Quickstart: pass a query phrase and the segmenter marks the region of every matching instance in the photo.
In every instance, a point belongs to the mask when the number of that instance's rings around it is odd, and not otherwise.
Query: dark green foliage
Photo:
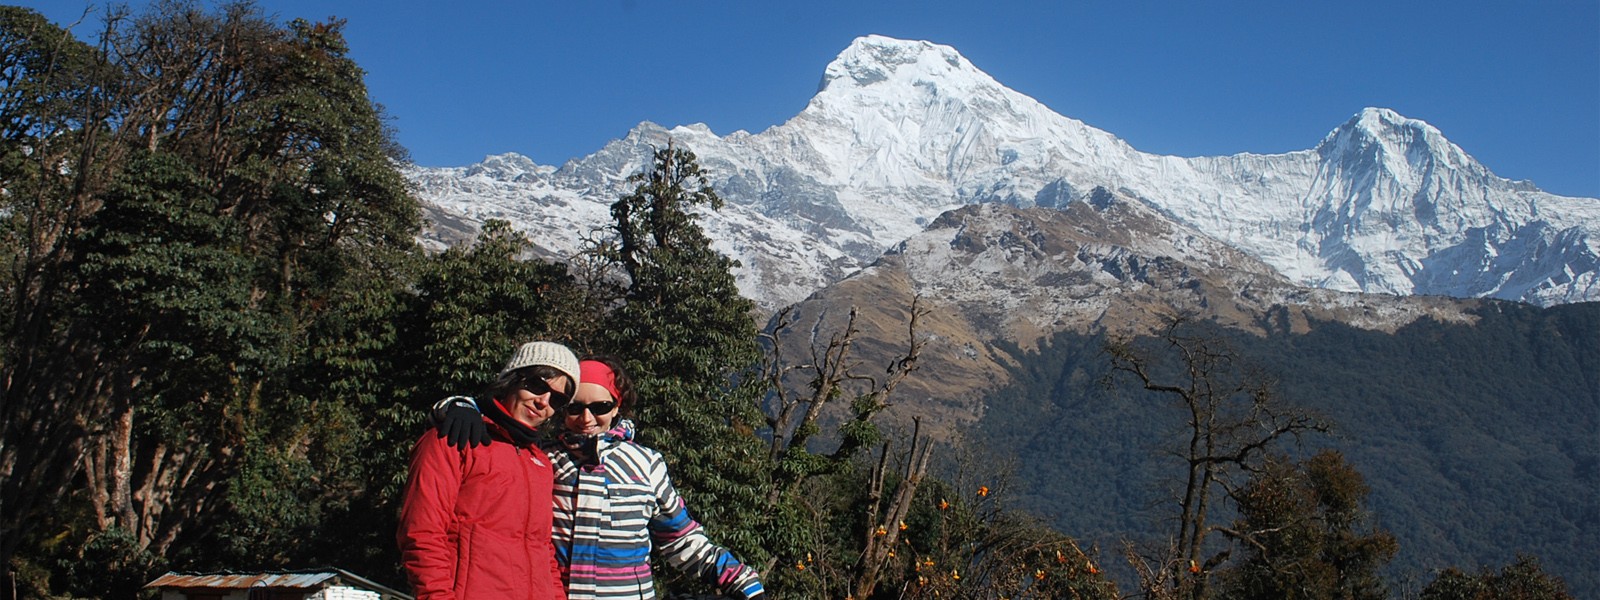
[[[1411,573],[1464,564],[1505,563],[1522,553],[1538,555],[1579,590],[1600,590],[1600,574],[1574,548],[1600,548],[1600,478],[1594,466],[1600,455],[1600,369],[1600,304],[1590,303],[1542,309],[1512,303],[1491,303],[1478,313],[1480,321],[1472,327],[1420,320],[1390,337],[1325,323],[1290,347],[1262,348],[1282,355],[1286,372],[1297,373],[1296,392],[1305,402],[1323,404],[1343,426],[1344,439],[1338,446],[1374,488],[1370,504],[1379,526],[1394,532],[1402,545],[1397,564]]]
[[[1243,599],[1321,599],[1382,600],[1388,596],[1378,571],[1399,550],[1392,534],[1363,531],[1369,518],[1362,504],[1369,491],[1360,474],[1350,467],[1337,452],[1323,451],[1299,464],[1277,457],[1268,461],[1236,496],[1240,516],[1228,532],[1235,541],[1235,560],[1219,573],[1217,583],[1221,597]]]
[[[575,337],[571,325],[582,308],[571,288],[571,280],[561,266],[523,258],[531,251],[532,243],[501,220],[486,223],[477,241],[469,247],[454,247],[428,259],[420,271],[405,322],[406,343],[395,349],[400,361],[412,367],[401,376],[406,394],[417,398],[416,409],[448,394],[475,393],[478,387],[493,379],[512,350],[525,341],[547,339],[582,348],[582,337]]]
[[[114,12],[100,51],[77,43],[31,14],[7,7],[0,15],[0,40],[16,52],[0,107],[5,137],[0,142],[0,185],[7,189],[4,234],[6,336],[1,360],[5,428],[0,460],[16,466],[0,491],[0,558],[9,559],[27,543],[43,556],[76,556],[82,569],[144,577],[149,567],[273,566],[304,556],[332,515],[359,506],[373,472],[396,467],[362,461],[364,449],[384,438],[378,412],[393,397],[384,379],[408,263],[415,259],[418,210],[392,160],[394,147],[340,37],[338,24],[273,24],[248,4],[229,4],[212,13],[186,3],[160,3],[135,20]],[[93,596],[131,596],[117,576],[53,578],[59,588]],[[144,556],[131,562],[110,557],[118,552]]]
[[[254,378],[274,368],[270,356],[279,342],[272,317],[252,311],[250,280],[256,265],[238,244],[241,232],[238,222],[218,214],[218,202],[208,194],[209,184],[180,157],[160,152],[132,160],[122,178],[107,192],[102,209],[87,221],[79,249],[78,277],[84,291],[77,321],[95,330],[93,335],[108,347],[125,349],[126,367],[148,374],[149,395],[159,398],[167,392],[188,394],[182,390],[206,390],[242,370]]]
[[[1571,600],[1575,597],[1569,593],[1561,579],[1544,572],[1537,559],[1526,556],[1520,556],[1512,563],[1496,573],[1486,567],[1474,576],[1454,567],[1443,570],[1418,596],[1418,600]]]
[[[0,6],[0,55],[5,59],[0,65],[0,133],[7,144],[6,153],[21,151],[18,142],[26,141],[32,146],[54,134],[84,125],[81,108],[85,103],[102,102],[113,71],[93,47],[78,40],[34,11],[18,6]],[[16,166],[26,161],[23,156],[11,156],[8,166]]]

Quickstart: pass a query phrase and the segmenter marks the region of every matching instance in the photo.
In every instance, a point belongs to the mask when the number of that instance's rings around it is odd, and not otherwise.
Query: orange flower
[[[898,527],[899,531],[905,531],[907,530],[907,526],[903,520],[898,523]]]
[[[1041,569],[1036,571],[1034,575],[1037,580],[1043,580],[1046,576],[1046,572]]]
[[[941,511],[949,509],[949,504],[946,499],[941,499],[938,506]]]
[[[989,493],[990,489],[986,486],[980,486],[976,494],[980,497],[986,497]]]
[[[951,574],[952,579],[956,580],[960,580],[960,576],[958,571],[954,569],[952,569]]]
[[[893,558],[896,556],[895,551],[892,550],[888,551],[887,556],[889,558]]]
[[[876,536],[882,536],[887,535],[888,531],[887,531],[886,527],[880,525],[876,528],[875,533]]]
[[[1190,560],[1188,569],[1190,573],[1199,573],[1200,569],[1194,560]]]
[[[1064,564],[1066,561],[1066,557],[1058,548],[1055,552],[1056,556],[1056,559],[1059,564]]]
[[[1086,564],[1089,574],[1099,574],[1100,572],[1098,568],[1090,561],[1086,560]]]
[[[795,566],[796,570],[802,571],[806,568],[803,562],[797,561]]]

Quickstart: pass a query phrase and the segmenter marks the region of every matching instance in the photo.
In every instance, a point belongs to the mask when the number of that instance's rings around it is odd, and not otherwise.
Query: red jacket
[[[553,470],[546,454],[536,446],[516,447],[498,426],[486,419],[495,443],[468,449],[452,448],[432,430],[424,434],[413,450],[397,539],[405,568],[418,600],[504,599],[513,600],[565,600],[559,569],[551,539]]]

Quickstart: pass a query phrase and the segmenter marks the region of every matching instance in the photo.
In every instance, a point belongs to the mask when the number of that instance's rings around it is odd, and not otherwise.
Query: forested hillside
[[[1307,456],[1318,448],[1338,449],[1373,488],[1368,504],[1378,525],[1396,534],[1401,548],[1391,570],[1397,581],[1419,585],[1447,566],[1508,565],[1519,554],[1538,555],[1549,570],[1567,579],[1577,597],[1594,597],[1600,586],[1593,563],[1600,548],[1600,422],[1600,303],[1575,304],[1547,309],[1497,302],[1479,308],[1477,325],[1449,325],[1425,319],[1390,334],[1321,321],[1304,335],[1281,332],[1262,337],[1216,328],[1206,329],[1275,379],[1284,399],[1329,417],[1335,426],[1329,434],[1301,437],[1295,453]],[[1177,458],[1185,413],[1123,385],[1105,386],[1112,367],[1103,338],[1062,334],[1036,352],[1011,351],[1021,360],[1016,386],[994,395],[977,437],[1021,455],[1027,476],[1019,478],[1020,505],[1048,519],[1064,532],[1106,546],[1135,532],[1164,533],[1184,468]]]

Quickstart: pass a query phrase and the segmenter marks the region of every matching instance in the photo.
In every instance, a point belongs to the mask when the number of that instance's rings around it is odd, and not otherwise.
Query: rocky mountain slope
[[[1161,213],[1141,201],[1100,188],[1062,209],[1018,208],[1000,202],[953,209],[867,267],[790,308],[795,332],[840,332],[854,308],[861,339],[874,341],[856,350],[865,365],[886,365],[900,349],[894,340],[904,340],[913,298],[929,313],[919,323],[919,337],[927,339],[917,375],[903,383],[889,416],[903,421],[913,416],[936,416],[929,421],[956,431],[983,416],[983,397],[1008,383],[1015,357],[998,349],[1000,342],[1025,351],[1060,332],[1140,336],[1158,330],[1173,316],[1213,320],[1230,327],[1255,332],[1305,332],[1310,321],[1335,321],[1370,330],[1392,331],[1424,317],[1446,322],[1469,322],[1477,302],[1432,296],[1404,296],[1342,292],[1298,286],[1266,264]],[[790,355],[803,356],[823,335],[783,338]]]

